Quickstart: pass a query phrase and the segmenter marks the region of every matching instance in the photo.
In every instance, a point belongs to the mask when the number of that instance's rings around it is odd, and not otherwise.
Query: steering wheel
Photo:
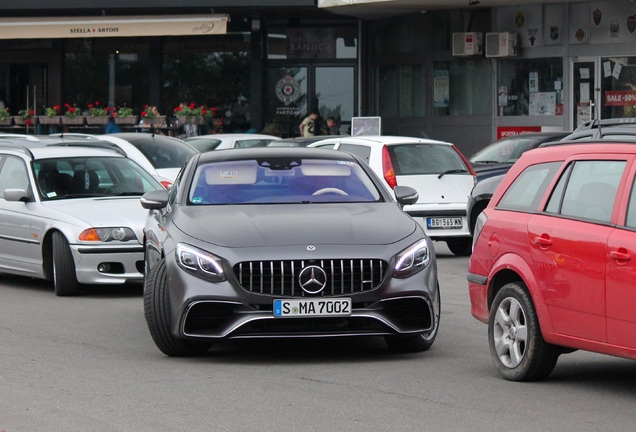
[[[329,188],[323,188],[316,191],[312,194],[313,196],[327,194],[331,193],[346,196],[348,196],[348,193],[340,189],[331,187],[327,187]]]

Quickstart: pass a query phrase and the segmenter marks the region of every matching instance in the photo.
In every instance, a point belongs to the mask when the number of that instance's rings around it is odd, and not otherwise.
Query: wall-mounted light
[[[476,5],[480,3],[480,0],[469,0],[468,4],[469,6],[474,5]]]

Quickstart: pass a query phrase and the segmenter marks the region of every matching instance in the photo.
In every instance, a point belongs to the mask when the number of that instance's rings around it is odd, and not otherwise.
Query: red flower
[[[54,105],[53,108],[54,110],[58,111],[60,110],[60,106],[58,105]]]
[[[93,109],[94,107],[94,105],[92,104],[90,104],[88,105],[89,109]]]
[[[174,112],[178,112],[182,111],[182,107],[181,106],[177,106],[179,107],[174,108]]]
[[[189,104],[189,108],[192,109],[194,109],[196,105],[194,105],[196,104],[192,102]]]
[[[29,115],[32,116],[35,114],[34,110],[32,109],[29,110]]]
[[[147,113],[146,111],[142,111],[141,115],[143,116],[141,117],[146,117]]]
[[[25,122],[26,125],[28,126],[32,125],[32,123],[31,119],[27,119]]]

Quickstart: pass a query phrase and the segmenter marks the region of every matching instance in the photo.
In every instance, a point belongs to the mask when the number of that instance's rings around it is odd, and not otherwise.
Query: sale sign
[[[617,106],[632,105],[636,105],[636,91],[630,90],[624,91],[605,91],[605,106]]]

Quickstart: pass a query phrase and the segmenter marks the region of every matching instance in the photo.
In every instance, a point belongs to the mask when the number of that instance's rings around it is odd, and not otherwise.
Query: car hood
[[[352,204],[288,204],[266,205],[202,206],[180,207],[173,219],[176,226],[187,234],[200,240],[220,246],[233,247],[288,246],[301,244],[360,245],[373,245],[394,243],[408,236],[418,229],[416,223],[394,203],[380,203]]]
[[[143,208],[140,203],[140,197],[104,197],[86,198],[46,201],[42,203],[43,206],[59,213],[63,213],[69,215],[69,219],[74,218],[80,220],[93,227],[130,227],[139,236],[142,231],[143,227],[148,211]]]

